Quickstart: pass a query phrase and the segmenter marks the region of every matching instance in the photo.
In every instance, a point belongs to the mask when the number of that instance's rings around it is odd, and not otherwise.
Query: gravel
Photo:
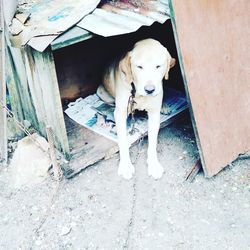
[[[249,176],[250,159],[247,155],[239,158],[213,178],[207,179],[200,172],[192,183],[186,182],[185,178],[198,158],[198,152],[190,122],[186,120],[161,130],[159,137],[159,148],[160,160],[163,164],[166,172],[161,180],[156,181],[147,176],[146,160],[147,138],[143,141],[140,155],[136,163],[136,176],[129,181],[122,180],[117,174],[117,166],[119,159],[117,155],[109,160],[101,162],[87,169],[71,180],[64,180],[60,183],[53,182],[50,178],[39,184],[18,189],[14,189],[10,180],[10,172],[8,167],[1,168],[0,175],[0,249],[80,249],[97,250],[133,249],[137,250],[194,249],[250,249],[250,201],[250,189]],[[131,151],[132,158],[136,159],[138,149],[136,145]]]

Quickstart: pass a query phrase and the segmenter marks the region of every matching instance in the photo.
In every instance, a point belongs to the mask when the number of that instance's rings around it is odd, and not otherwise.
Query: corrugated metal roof
[[[121,1],[103,1],[106,3],[101,3],[92,13],[88,15],[79,22],[76,26],[83,28],[92,32],[99,35],[105,36],[110,36],[123,34],[133,32],[145,25],[148,26],[152,25],[152,23],[157,22],[164,23],[169,17],[169,9],[168,4],[164,1],[138,1],[125,0]]]
[[[31,13],[29,21],[23,25],[23,29],[19,36],[21,40],[22,45],[28,44],[39,51],[43,51],[47,46],[51,44],[53,49],[57,49],[92,37],[91,33],[105,36],[111,36],[129,33],[135,31],[144,25],[149,26],[155,22],[164,23],[169,17],[169,9],[167,1],[159,0],[108,0],[103,1],[98,5],[100,1],[96,0],[85,1],[77,0],[37,0],[35,4],[30,4],[27,9],[21,11]],[[83,31],[79,30],[80,27]]]
[[[52,42],[51,45],[52,49],[55,50],[93,37],[93,33],[104,36],[110,36],[128,33],[135,31],[142,26],[150,26],[154,22],[164,23],[170,17],[170,13],[168,4],[164,1],[159,0],[149,1],[141,1],[121,0],[119,1],[102,1],[100,5],[92,13],[88,15],[74,27],[67,32],[66,32]]]

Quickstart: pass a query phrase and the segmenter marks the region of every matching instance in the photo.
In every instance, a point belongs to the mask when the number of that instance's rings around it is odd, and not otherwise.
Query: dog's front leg
[[[118,175],[120,175],[126,179],[130,179],[133,175],[135,171],[133,164],[131,162],[129,152],[129,148],[127,134],[127,110],[121,109],[117,107],[116,108],[114,113],[116,124],[117,134],[118,138],[118,142],[120,153],[120,161],[118,171]]]
[[[147,160],[148,166],[148,175],[153,177],[153,178],[157,179],[161,178],[164,171],[164,170],[161,164],[159,163],[157,155],[157,141],[160,124],[160,109],[159,112],[152,111],[148,111],[148,156]]]

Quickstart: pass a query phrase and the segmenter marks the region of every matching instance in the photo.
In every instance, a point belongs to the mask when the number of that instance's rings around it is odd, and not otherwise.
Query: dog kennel
[[[211,176],[215,174],[241,153],[249,149],[250,129],[246,122],[245,117],[250,117],[249,99],[249,83],[247,84],[247,69],[239,75],[239,68],[230,73],[229,67],[237,55],[241,55],[241,60],[249,61],[249,56],[243,53],[239,47],[237,54],[235,54],[225,46],[225,51],[220,51],[227,37],[234,34],[227,32],[222,37],[218,37],[219,33],[215,27],[217,21],[222,27],[228,27],[231,20],[229,14],[230,4],[221,3],[217,5],[224,10],[223,14],[216,12],[217,7],[206,1],[201,0],[194,4],[178,0],[169,1],[169,5],[163,1],[100,1],[93,1],[88,7],[81,21],[67,28],[64,32],[56,30],[42,30],[45,35],[37,33],[37,29],[29,29],[33,36],[29,36],[18,29],[17,34],[10,36],[7,52],[8,60],[7,86],[11,96],[11,102],[12,108],[19,120],[29,120],[34,128],[38,130],[42,135],[46,136],[45,129],[46,125],[50,125],[54,131],[56,145],[71,161],[74,173],[102,159],[107,158],[117,151],[116,143],[87,129],[70,119],[64,112],[70,104],[80,97],[84,98],[95,93],[97,87],[101,82],[102,73],[107,62],[120,52],[127,51],[136,41],[150,37],[155,38],[167,47],[172,57],[178,59],[177,65],[170,71],[170,80],[163,85],[170,87],[187,96],[190,107],[190,112],[195,132],[203,166],[206,176]],[[30,18],[47,10],[40,1],[40,5],[30,8],[31,13],[21,13],[24,21],[22,29],[25,29],[25,22]],[[46,17],[52,21],[60,19],[65,23],[64,19],[71,10],[65,4],[63,9],[57,10],[55,15]],[[234,9],[247,16],[246,8],[239,2]],[[244,23],[248,26],[247,19],[235,18],[234,25]],[[229,123],[237,125],[241,118],[241,128],[236,128],[233,134]],[[229,93],[225,87],[226,82],[230,82],[235,92]],[[237,107],[231,105],[231,100],[237,103],[244,99],[245,103]],[[203,21],[203,25],[212,33],[203,32],[203,28],[199,22],[200,17]],[[229,112],[231,108],[236,113],[235,117]],[[239,79],[241,80],[239,89],[236,88]],[[242,40],[247,40],[247,34],[243,35]],[[203,13],[210,10],[209,17]],[[240,95],[235,95],[240,90],[244,90]],[[164,125],[177,117],[173,116]],[[44,6],[52,1],[44,1]],[[213,62],[217,67],[214,73]],[[219,60],[221,52],[224,58]],[[76,15],[75,23],[80,17]],[[242,138],[240,143],[236,138]],[[22,39],[26,41],[24,47]],[[232,76],[233,82],[228,77]],[[248,11],[250,6],[247,2]],[[226,77],[222,74],[226,72]]]

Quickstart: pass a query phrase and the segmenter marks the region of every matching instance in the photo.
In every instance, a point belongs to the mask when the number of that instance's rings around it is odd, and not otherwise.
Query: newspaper
[[[95,93],[85,98],[80,98],[75,101],[68,104],[68,108],[64,111],[68,116],[76,122],[85,127],[117,143],[117,135],[116,131],[114,115],[114,111],[115,107],[103,102]],[[160,118],[160,122],[162,123],[175,116],[189,107],[186,98],[184,94],[178,91],[169,88],[166,92],[168,93],[164,98],[163,102],[168,105],[171,111],[169,114],[161,114]],[[133,133],[132,132],[132,118],[129,116],[127,120],[128,139],[130,146],[141,137],[147,133],[147,116],[146,112],[137,112],[135,115],[135,123]]]

